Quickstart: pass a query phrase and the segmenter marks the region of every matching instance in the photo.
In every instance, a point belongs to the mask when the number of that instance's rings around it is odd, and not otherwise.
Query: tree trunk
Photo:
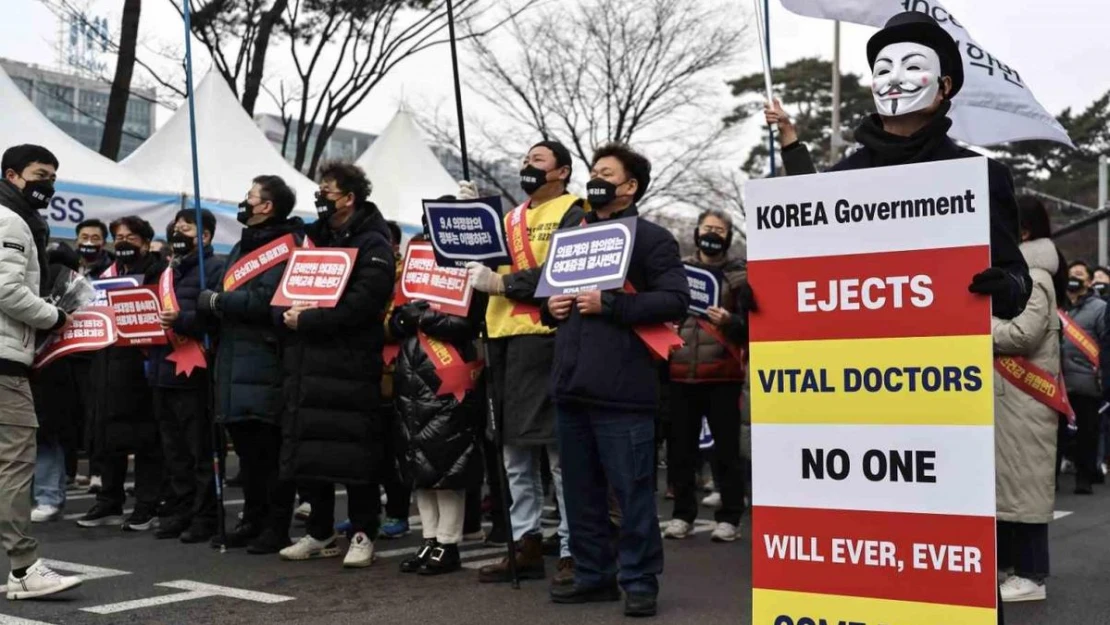
[[[276,0],[271,8],[262,14],[255,39],[252,59],[249,71],[246,77],[242,100],[242,104],[248,115],[253,116],[263,77],[265,62],[269,41],[272,35],[274,28],[280,19],[288,4],[288,0]]]
[[[141,7],[141,0],[124,0],[118,57],[105,118],[100,153],[105,156],[114,160],[118,159],[136,57],[136,50]]]

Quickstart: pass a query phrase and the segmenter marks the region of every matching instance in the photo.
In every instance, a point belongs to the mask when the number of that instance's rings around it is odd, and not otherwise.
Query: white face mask
[[[874,65],[872,89],[876,108],[880,115],[890,117],[902,115],[926,109],[934,103],[940,87],[941,66],[938,54],[932,49],[917,43],[901,42],[888,45],[879,52]]]

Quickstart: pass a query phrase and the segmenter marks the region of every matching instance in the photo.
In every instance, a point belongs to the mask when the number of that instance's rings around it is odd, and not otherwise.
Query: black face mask
[[[520,171],[520,185],[523,191],[528,195],[532,195],[547,183],[547,172],[532,165],[529,165]]]
[[[80,244],[77,248],[78,254],[86,260],[90,261],[96,259],[99,255],[101,250],[101,246],[86,244]]]
[[[26,181],[21,193],[32,209],[43,210],[48,207],[51,199],[54,195],[55,191],[53,182],[46,180],[37,180],[35,181]]]
[[[1094,292],[1100,296],[1104,296],[1107,295],[1109,285],[1105,283],[1094,283],[1091,288]]]
[[[617,185],[600,178],[593,178],[587,184],[587,198],[591,206],[595,208],[603,208],[607,206],[617,199],[617,188],[621,185]]]
[[[336,201],[329,199],[323,194],[317,193],[316,196],[315,205],[317,209],[317,213],[320,218],[330,219],[337,211]]]
[[[132,244],[125,241],[124,242],[115,243],[115,253],[118,261],[125,265],[130,265],[139,257],[139,248]]]
[[[186,256],[195,249],[195,239],[179,232],[175,232],[170,241],[171,247],[175,256],[180,257]]]
[[[254,216],[253,208],[255,207],[245,200],[238,205],[239,210],[237,214],[237,221],[244,225],[248,225],[248,221]]]
[[[1079,280],[1074,278],[1068,279],[1067,288],[1068,291],[1074,293],[1083,290],[1083,283]]]
[[[726,252],[730,246],[730,241],[721,235],[713,232],[707,233],[695,233],[695,241],[696,245],[700,251],[708,256],[717,256]]]

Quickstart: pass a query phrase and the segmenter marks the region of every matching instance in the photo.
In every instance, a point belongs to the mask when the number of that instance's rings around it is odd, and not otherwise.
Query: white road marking
[[[0,625],[53,625],[53,624],[41,621],[26,619],[14,616],[0,614]]]
[[[279,595],[185,580],[179,580],[156,584],[154,586],[186,591],[178,593],[85,608],[81,611],[104,615],[211,597],[224,597],[266,604],[279,603],[294,600],[294,597]]]
[[[90,607],[80,609],[83,611],[103,615],[169,604],[215,596],[212,592],[191,591],[148,598]]]
[[[1058,520],[1064,518],[1073,514],[1074,513],[1070,511],[1054,510],[1054,520]]]
[[[471,562],[464,562],[461,567],[472,570],[478,570],[485,566],[490,565],[497,564],[501,562],[503,558],[495,558],[493,559],[489,559]]]

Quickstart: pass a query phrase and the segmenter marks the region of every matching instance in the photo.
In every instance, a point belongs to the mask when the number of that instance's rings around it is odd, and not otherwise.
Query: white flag
[[[1059,142],[1074,147],[1064,128],[1043,107],[1024,83],[1018,71],[1002,62],[977,44],[960,22],[936,0],[781,0],[784,8],[801,15],[867,25],[881,28],[892,16],[905,11],[914,11],[931,15],[956,41],[963,59],[965,76],[964,86],[954,99],[949,117],[953,120],[950,136],[973,145],[984,146],[1015,141],[1041,139]]]

